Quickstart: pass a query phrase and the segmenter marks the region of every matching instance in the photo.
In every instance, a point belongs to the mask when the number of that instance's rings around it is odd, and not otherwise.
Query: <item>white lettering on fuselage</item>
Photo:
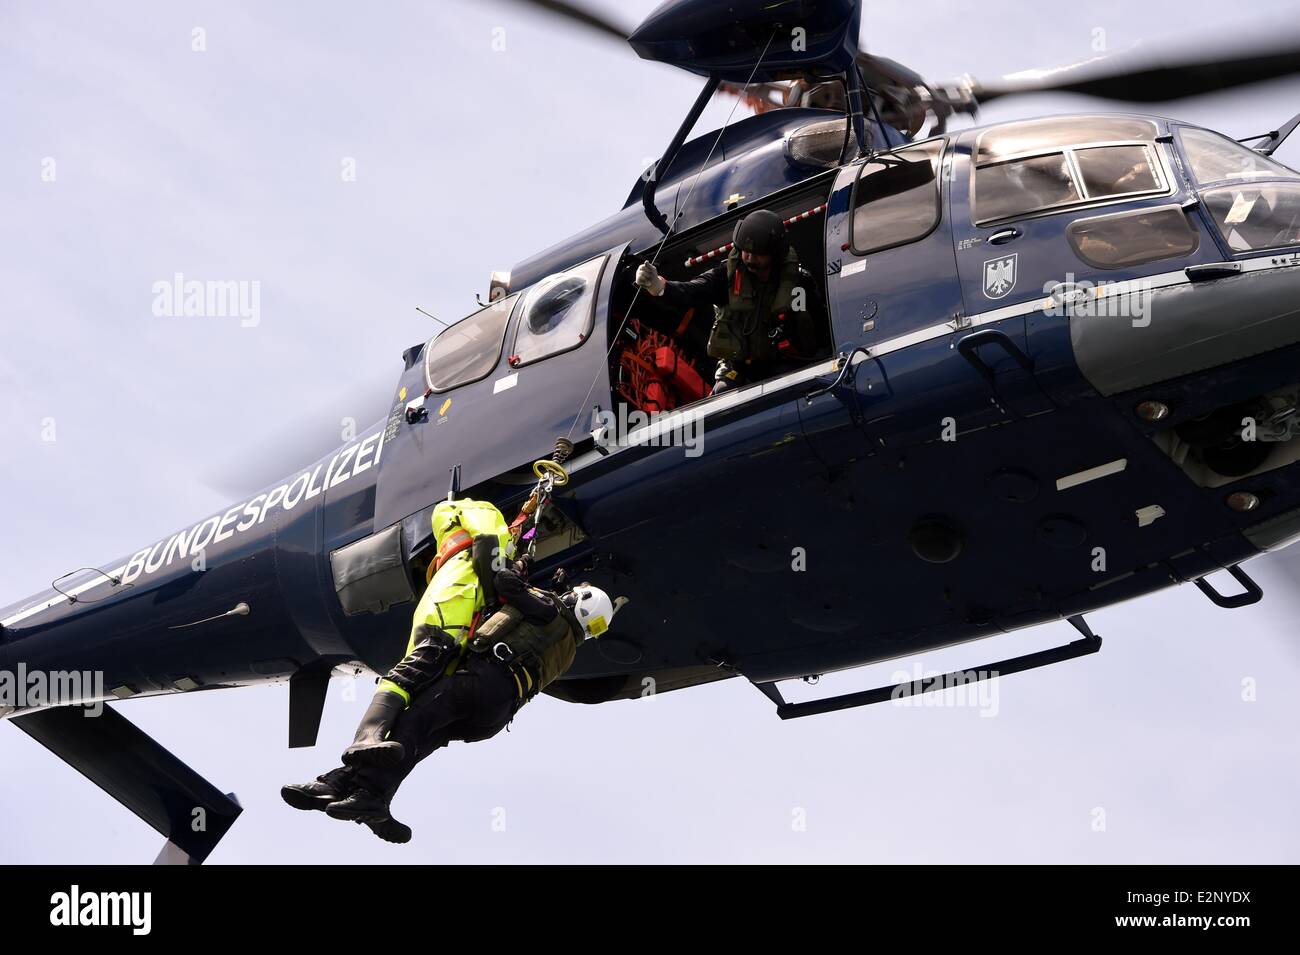
[[[296,474],[290,479],[267,492],[260,493],[250,500],[233,506],[136,552],[120,571],[121,583],[128,584],[173,564],[193,557],[211,545],[227,541],[262,523],[276,507],[286,512],[336,486],[352,476],[378,465],[383,445],[383,432],[380,431],[339,450],[324,468],[324,479],[321,480],[322,464],[317,464]]]

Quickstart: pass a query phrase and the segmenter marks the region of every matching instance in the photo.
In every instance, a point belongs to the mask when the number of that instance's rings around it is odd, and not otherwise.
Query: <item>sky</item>
[[[701,85],[697,77],[641,59],[621,44],[500,0],[378,3],[82,3],[15,0],[0,6],[0,433],[6,452],[0,605],[17,601],[74,568],[105,562],[218,509],[264,478],[271,453],[300,448],[302,464],[338,441],[334,421],[379,419],[404,350],[435,330],[416,305],[449,320],[471,312],[490,275],[619,209],[639,171],[668,141]],[[410,846],[390,847],[360,827],[287,808],[277,790],[333,766],[371,695],[368,681],[334,681],[316,749],[287,751],[285,685],[134,701],[118,710],[246,807],[209,863],[520,862],[1249,863],[1298,861],[1300,653],[1287,574],[1264,567],[1265,602],[1240,611],[1217,610],[1189,585],[1091,615],[1105,646],[1097,655],[1001,680],[984,705],[878,706],[782,723],[758,691],[738,680],[592,709],[539,698],[496,740],[444,749],[416,769],[393,808],[416,832]],[[1251,41],[1299,22],[1300,2],[1253,0],[1234,5],[1188,2],[1177,16],[1129,1],[1042,5],[867,2],[862,42],[934,80],[1068,64],[1107,51]],[[15,820],[0,841],[0,863],[149,863],[162,838],[23,733],[0,725],[0,818]],[[1273,128],[1300,108],[1300,79],[1161,105],[1156,111],[1242,136]],[[154,285],[176,275],[259,283],[257,321],[156,315]],[[1064,623],[925,655],[924,670],[972,666],[1073,639]],[[981,122],[1123,106],[1075,97],[1033,96],[990,103]],[[912,661],[885,663],[787,690],[800,699],[886,683]],[[630,27],[655,3],[591,3]],[[714,102],[699,129],[721,125],[732,102]],[[1300,166],[1300,142],[1291,141],[1278,158]]]

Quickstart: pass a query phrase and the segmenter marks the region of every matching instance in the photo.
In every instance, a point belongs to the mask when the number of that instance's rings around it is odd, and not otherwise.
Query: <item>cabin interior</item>
[[[672,411],[710,396],[717,361],[707,355],[707,344],[714,319],[713,308],[675,308],[637,289],[632,278],[641,262],[654,260],[658,272],[670,282],[692,279],[725,262],[725,251],[699,262],[693,260],[729,245],[737,222],[760,206],[752,205],[733,211],[679,238],[673,235],[660,251],[657,246],[624,255],[615,285],[610,317],[610,379],[616,400],[648,414]],[[787,235],[802,265],[818,283],[816,293],[808,298],[816,334],[816,353],[788,358],[777,371],[786,372],[826,359],[831,353],[832,335],[826,301],[825,207],[832,182],[828,177],[778,196],[761,205],[790,220],[821,206],[822,210],[787,224]]]

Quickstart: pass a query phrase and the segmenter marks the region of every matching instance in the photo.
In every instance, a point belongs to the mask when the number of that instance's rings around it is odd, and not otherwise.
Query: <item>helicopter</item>
[[[1241,562],[1289,543],[1300,531],[1300,376],[1292,370],[1300,337],[1290,306],[1300,285],[1300,176],[1271,157],[1298,119],[1247,142],[1156,115],[1096,112],[948,131],[947,120],[1000,96],[1052,88],[1156,101],[1292,73],[1296,51],[1117,73],[1091,64],[1019,82],[930,84],[902,66],[859,50],[859,2],[712,4],[671,0],[625,37],[639,55],[705,76],[705,86],[660,160],[634,183],[624,208],[592,227],[491,277],[485,306],[404,352],[389,402],[354,439],[229,506],[99,567],[76,571],[0,612],[0,671],[97,674],[86,688],[4,714],[166,836],[165,859],[201,862],[238,817],[240,806],[107,706],[88,720],[80,707],[163,694],[289,681],[289,745],[314,745],[330,676],[342,667],[384,672],[400,655],[434,551],[429,512],[448,493],[489,500],[513,514],[538,486],[538,461],[556,464],[531,540],[538,583],[581,576],[627,599],[616,623],[548,693],[589,705],[742,677],[792,719],[927,690],[905,683],[804,703],[786,703],[777,684],[1067,619],[1080,631],[1073,643],[982,667],[989,676],[1061,662],[1101,648],[1084,614],[1187,581],[1229,609],[1261,598]],[[770,378],[711,395],[699,316],[665,315],[630,282],[637,264],[653,260],[668,279],[687,279],[719,262],[737,221],[759,208],[778,212],[803,266],[824,281],[818,353]],[[718,93],[742,97],[756,112],[716,133],[689,138],[706,104]],[[1204,578],[1224,569],[1242,585],[1223,595]],[[541,3],[561,15],[586,15],[571,4]]]

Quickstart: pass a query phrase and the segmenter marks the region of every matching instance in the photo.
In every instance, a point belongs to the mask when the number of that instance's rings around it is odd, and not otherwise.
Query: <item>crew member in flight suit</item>
[[[503,605],[477,628],[475,639],[467,644],[468,622],[459,640],[447,632],[483,610],[484,598],[476,576],[443,572],[460,560],[474,570],[469,550],[457,534],[487,527],[492,537],[506,526],[494,506],[482,502],[461,501],[440,503],[433,514],[439,551],[438,568],[416,611],[409,653],[383,680],[340,767],[309,783],[282,787],[284,801],[298,809],[323,809],[333,817],[367,824],[379,837],[392,842],[409,842],[411,829],[391,817],[388,804],[400,784],[419,761],[453,740],[480,741],[495,735],[512,720],[518,709],[571,666],[578,645],[586,638],[598,636],[607,629],[615,608],[604,592],[584,584],[564,597],[526,586],[519,565],[493,573],[494,599]],[[495,520],[484,520],[485,507],[495,512]],[[450,523],[454,513],[461,525]]]
[[[713,394],[741,384],[762,380],[814,356],[818,350],[817,329],[811,316],[823,314],[817,280],[800,265],[779,215],[768,210],[757,210],[738,222],[733,235],[733,247],[724,262],[694,279],[678,282],[664,280],[650,262],[639,265],[634,283],[678,310],[715,306],[716,316],[707,346],[708,356],[718,359]]]

